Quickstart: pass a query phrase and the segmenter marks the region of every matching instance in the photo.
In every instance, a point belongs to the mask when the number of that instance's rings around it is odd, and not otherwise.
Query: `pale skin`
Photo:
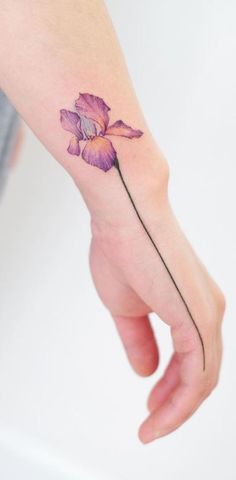
[[[168,195],[169,170],[167,161],[149,130],[135,94],[114,30],[103,3],[99,0],[50,0],[0,0],[1,20],[0,43],[5,46],[0,53],[0,84],[19,112],[45,146],[70,175],[80,190],[91,215],[91,231],[90,264],[92,276],[100,298],[111,313],[133,369],[141,376],[151,375],[159,366],[159,350],[148,315],[153,312],[170,327],[173,343],[173,354],[162,377],[152,389],[147,402],[149,413],[137,432],[143,444],[170,433],[184,423],[196,410],[217,385],[222,357],[222,343],[221,328],[225,305],[223,294],[195,253],[180,227],[171,207]],[[129,140],[121,137],[113,137],[112,142],[117,152],[122,171],[139,212],[164,258],[190,308],[204,341],[206,366],[203,371],[203,353],[198,334],[172,281],[138,219],[121,182],[116,169],[112,167],[107,173],[86,163],[82,158],[70,155],[66,149],[70,135],[62,129],[59,120],[59,109],[72,107],[80,92],[89,92],[103,98],[111,108],[110,117],[113,122],[119,118],[143,132],[141,138]]]

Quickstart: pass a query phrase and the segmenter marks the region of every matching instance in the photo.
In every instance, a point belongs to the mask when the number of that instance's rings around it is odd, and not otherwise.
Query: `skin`
[[[0,41],[6,47],[0,51],[1,70],[0,75],[1,86],[22,116],[45,146],[70,175],[80,190],[91,215],[91,241],[89,261],[95,286],[103,302],[111,313],[133,369],[141,376],[151,375],[159,366],[159,350],[148,316],[152,311],[170,327],[173,344],[173,354],[162,377],[153,388],[147,402],[149,414],[140,427],[138,434],[141,441],[147,443],[176,429],[191,416],[216,386],[218,381],[222,356],[221,328],[225,305],[223,294],[195,253],[181,229],[171,207],[168,196],[169,171],[167,161],[149,130],[138,102],[112,25],[103,3],[99,0],[36,1],[30,0],[1,0],[1,22]],[[206,369],[202,368],[202,348],[196,330],[172,281],[138,219],[122,184],[117,171],[114,167],[106,173],[85,163],[81,157],[71,156],[66,150],[71,134],[62,130],[59,120],[59,109],[64,108],[73,109],[73,104],[80,92],[88,92],[101,97],[111,108],[110,116],[111,122],[120,118],[128,124],[145,132],[141,138],[130,140],[114,137],[112,142],[117,152],[122,172],[138,210],[144,220],[153,239],[158,246],[190,309],[203,338],[206,356]]]

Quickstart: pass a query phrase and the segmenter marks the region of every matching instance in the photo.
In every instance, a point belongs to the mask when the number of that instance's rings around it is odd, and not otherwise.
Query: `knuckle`
[[[216,294],[215,294],[213,299],[211,308],[206,314],[206,323],[205,323],[207,331],[215,331],[219,332],[220,327],[221,328],[224,316],[224,314],[226,307],[226,301],[224,296],[222,292],[221,291]]]

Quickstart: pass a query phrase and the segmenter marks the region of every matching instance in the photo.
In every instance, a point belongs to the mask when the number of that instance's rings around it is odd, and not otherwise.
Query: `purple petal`
[[[122,120],[118,120],[107,128],[105,134],[108,135],[112,135],[123,136],[131,139],[135,137],[135,138],[139,138],[144,133],[140,130],[136,130],[125,124]]]
[[[109,122],[108,112],[110,109],[105,103],[102,98],[86,93],[80,93],[79,98],[75,102],[75,106],[80,116],[83,116],[90,119],[94,121],[100,125],[102,134],[104,134]]]
[[[106,172],[115,164],[116,152],[110,140],[106,139],[101,136],[96,136],[89,140],[85,146],[82,153],[82,157],[86,162],[99,168]]]
[[[70,154],[79,156],[80,154],[79,138],[78,137],[74,135],[71,139],[70,143],[67,149],[67,150]]]
[[[62,127],[66,130],[72,133],[78,137],[78,139],[82,139],[84,137],[83,136],[80,130],[80,119],[77,113],[76,113],[64,109],[60,110],[60,119]]]

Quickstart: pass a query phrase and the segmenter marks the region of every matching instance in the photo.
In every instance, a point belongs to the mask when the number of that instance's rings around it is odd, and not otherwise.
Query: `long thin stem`
[[[185,307],[196,329],[201,343],[203,354],[203,372],[205,369],[205,350],[203,340],[200,332],[196,323],[186,302],[178,286],[163,257],[159,249],[153,240],[138,211],[130,193],[123,177],[120,167],[118,159],[116,157],[115,166],[119,174],[121,180],[126,191],[137,216],[141,223],[143,227],[151,242],[159,256],[167,271]]]

